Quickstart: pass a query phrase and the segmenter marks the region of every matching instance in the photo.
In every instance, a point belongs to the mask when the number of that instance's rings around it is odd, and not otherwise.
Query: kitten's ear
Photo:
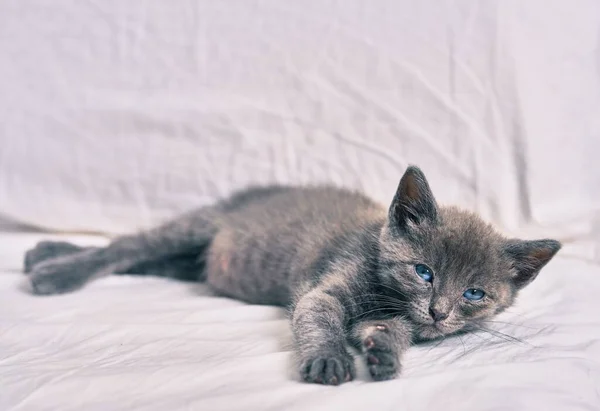
[[[437,222],[438,215],[437,204],[424,174],[417,166],[409,166],[401,179],[392,203],[389,210],[389,218],[392,226],[402,229],[406,229],[409,223],[419,224],[428,221],[432,223]]]
[[[513,261],[513,266],[516,270],[516,276],[512,279],[517,288],[522,288],[534,280],[540,271],[554,256],[561,249],[561,243],[555,240],[546,239],[542,240],[527,241],[519,240],[509,240],[504,250]]]

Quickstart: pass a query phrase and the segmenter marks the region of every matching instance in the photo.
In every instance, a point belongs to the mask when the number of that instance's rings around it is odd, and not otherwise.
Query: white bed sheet
[[[183,0],[178,2],[105,0],[100,2],[0,0],[0,230],[14,230],[12,222],[59,231],[125,232],[151,224],[255,182],[330,182],[360,188],[382,202],[388,202],[407,163],[422,165],[440,202],[464,205],[518,236],[559,238],[568,244],[522,297],[519,305],[495,324],[496,329],[527,341],[523,345],[479,334],[410,350],[401,379],[384,383],[367,383],[363,369],[359,381],[336,388],[299,384],[290,365],[290,335],[283,311],[214,297],[202,286],[148,278],[112,277],[94,283],[75,294],[46,298],[32,297],[20,288],[24,278],[18,271],[24,250],[46,235],[0,233],[0,410],[279,410],[284,409],[405,410],[600,410],[600,303],[600,147],[599,2],[595,0],[489,0],[285,1]],[[101,238],[73,237],[77,242],[102,242]]]
[[[283,311],[277,308],[247,305],[236,301],[212,296],[204,286],[160,279],[117,276],[102,279],[71,295],[35,298],[22,290],[23,276],[19,271],[23,252],[41,238],[59,238],[32,234],[1,234],[0,241],[0,409],[4,411],[31,410],[236,410],[441,410],[600,410],[600,319],[597,308],[600,266],[559,256],[521,297],[519,305],[498,319],[492,328],[525,341],[520,343],[484,334],[448,339],[444,343],[411,348],[406,358],[402,377],[388,382],[369,382],[361,366],[358,380],[336,388],[299,383],[293,370],[290,351],[290,331]],[[102,244],[104,239],[91,237],[70,237],[80,244]]]

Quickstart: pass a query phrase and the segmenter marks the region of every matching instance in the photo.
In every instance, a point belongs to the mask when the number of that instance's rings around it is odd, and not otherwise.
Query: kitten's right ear
[[[438,213],[437,204],[424,174],[417,166],[409,166],[401,179],[392,203],[389,210],[389,216],[390,224],[403,230],[407,228],[409,223],[420,224],[426,221],[433,223],[437,223]]]
[[[540,271],[554,256],[560,249],[562,245],[559,241],[549,239],[528,241],[526,240],[508,240],[504,250],[512,260],[516,274],[512,281],[518,289],[522,288],[534,280]]]

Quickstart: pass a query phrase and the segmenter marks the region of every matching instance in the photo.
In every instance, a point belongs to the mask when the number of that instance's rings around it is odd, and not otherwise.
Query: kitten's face
[[[504,240],[476,216],[459,210],[442,208],[439,212],[437,224],[412,224],[399,236],[394,236],[392,229],[383,235],[388,238],[382,244],[382,259],[388,261],[384,274],[391,287],[400,289],[407,304],[407,313],[416,326],[418,336],[423,339],[434,338],[460,331],[469,325],[474,326],[500,312],[512,304],[517,291],[512,281],[515,274],[510,259],[503,251]]]
[[[518,291],[533,280],[539,271],[554,255],[560,247],[560,243],[553,240],[526,241],[505,239],[475,215],[455,208],[438,208],[423,174],[419,169],[410,167],[402,179],[390,211],[389,221],[381,236],[381,279],[388,291],[397,290],[406,314],[415,326],[415,336],[419,339],[432,339],[464,330],[475,329],[484,321],[504,310],[512,304]]]

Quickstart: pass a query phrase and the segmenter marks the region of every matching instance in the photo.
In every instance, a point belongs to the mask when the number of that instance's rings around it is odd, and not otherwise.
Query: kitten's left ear
[[[561,243],[555,240],[545,239],[543,240],[524,241],[522,240],[509,240],[504,249],[513,262],[513,265],[516,270],[516,275],[513,279],[515,286],[520,289],[524,287],[534,280],[540,271],[554,256],[561,249]]]
[[[410,222],[418,225],[426,221],[433,223],[437,222],[438,214],[437,205],[426,178],[423,172],[417,166],[409,166],[402,177],[392,203],[389,210],[389,218],[392,226],[405,230]]]

